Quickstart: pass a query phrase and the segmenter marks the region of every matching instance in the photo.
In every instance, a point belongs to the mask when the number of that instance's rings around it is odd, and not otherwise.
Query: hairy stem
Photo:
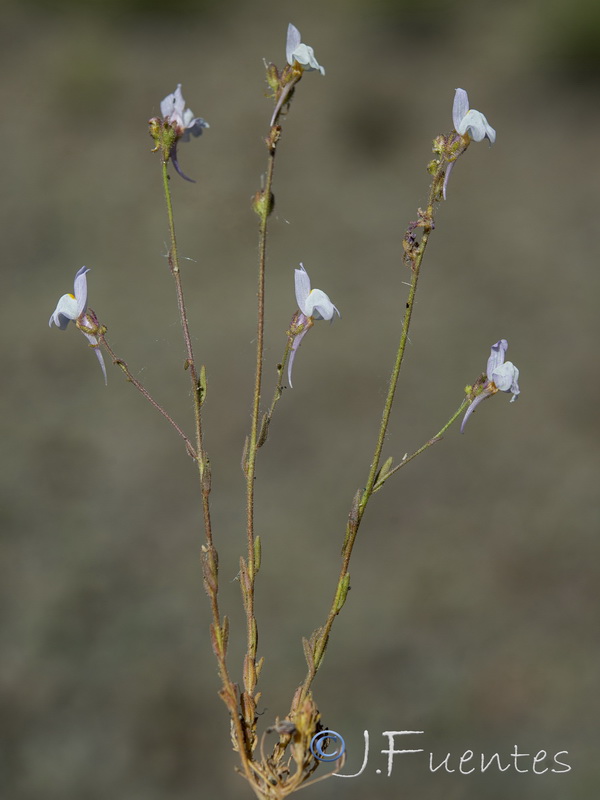
[[[263,415],[256,447],[260,448],[265,442],[268,436],[269,427],[277,404],[279,401],[283,392],[283,380],[284,372],[292,347],[294,337],[289,335],[282,359],[277,365],[277,380],[269,410]]]
[[[246,519],[247,553],[246,562],[242,558],[240,579],[247,622],[247,648],[244,666],[244,693],[243,712],[247,729],[254,733],[256,724],[256,706],[254,693],[260,668],[257,662],[258,631],[254,608],[255,582],[260,560],[260,540],[255,536],[254,525],[255,484],[257,452],[262,440],[259,424],[264,348],[265,286],[268,220],[272,207],[272,190],[276,148],[281,128],[273,126],[267,139],[268,161],[264,187],[261,192],[262,202],[256,207],[260,217],[259,230],[259,247],[257,297],[257,325],[255,373],[250,430],[243,465],[246,478]]]
[[[167,163],[164,159],[162,165],[163,184],[167,210],[170,244],[168,259],[170,270],[175,282],[177,300],[186,352],[185,369],[189,372],[193,402],[196,440],[196,460],[200,483],[206,543],[202,547],[202,556],[205,588],[209,597],[212,615],[211,636],[213,650],[217,660],[222,687],[220,694],[228,708],[233,726],[233,731],[246,777],[251,781],[253,776],[250,764],[252,756],[247,736],[239,716],[238,691],[228,672],[226,659],[229,624],[226,617],[221,620],[218,598],[218,554],[213,542],[209,497],[211,489],[210,463],[204,445],[202,422],[202,405],[205,393],[204,371],[198,372],[194,356],[180,269]]]

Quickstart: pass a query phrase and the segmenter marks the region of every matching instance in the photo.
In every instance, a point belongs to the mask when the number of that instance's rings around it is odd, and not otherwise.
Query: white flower
[[[335,313],[341,316],[339,311],[333,304],[326,293],[319,289],[311,289],[310,279],[301,263],[300,268],[295,270],[295,292],[299,310],[294,316],[292,329],[301,327],[300,331],[294,335],[288,363],[288,380],[291,389],[292,387],[291,373],[296,353],[303,338],[316,320],[325,320],[332,321]]]
[[[210,127],[208,123],[203,119],[194,117],[193,113],[189,108],[185,108],[185,102],[181,90],[181,84],[178,84],[175,92],[166,96],[161,102],[160,107],[163,120],[168,123],[177,130],[179,137],[184,141],[188,141],[191,134],[197,137],[201,135],[204,129]]]
[[[300,269],[295,269],[295,289],[296,299],[299,309],[306,317],[318,320],[322,319],[331,321],[335,313],[341,316],[338,310],[331,302],[327,294],[318,289],[311,289],[310,279],[302,264],[300,264]]]
[[[74,282],[74,294],[65,294],[59,300],[55,310],[51,316],[49,322],[50,328],[53,323],[61,330],[65,330],[69,322],[77,320],[85,311],[87,307],[87,283],[86,274],[90,268],[82,267],[76,274]]]
[[[82,328],[97,329],[97,321],[87,314],[87,280],[86,275],[90,270],[84,266],[77,271],[74,282],[74,294],[66,294],[61,296],[55,309],[49,320],[50,327],[54,324],[61,330],[65,330],[70,321],[75,322],[94,349],[104,375],[105,385],[107,382],[107,375],[103,357],[98,345],[98,338],[92,334],[87,332]]]
[[[486,136],[492,144],[496,138],[496,132],[489,124],[485,116],[480,112],[469,108],[468,95],[464,89],[456,88],[453,106],[453,122],[456,132],[463,136],[468,133],[471,139],[477,142],[482,141]]]
[[[197,137],[201,135],[204,129],[210,126],[203,118],[196,118],[191,110],[185,107],[185,103],[181,90],[181,84],[178,84],[175,91],[164,98],[160,103],[162,117],[162,121],[157,118],[150,120],[151,125],[160,124],[167,126],[174,132],[175,136],[170,142],[165,160],[170,159],[176,171],[181,177],[190,182],[196,182],[184,174],[179,165],[177,154],[177,145],[180,140],[189,141],[191,135]],[[154,137],[157,144],[156,150],[162,145],[159,134],[151,126],[151,133]]]
[[[467,420],[475,409],[481,402],[499,391],[512,393],[511,403],[516,400],[520,393],[518,382],[519,376],[519,370],[511,361],[504,361],[509,342],[505,339],[501,339],[492,346],[486,369],[486,379],[481,392],[473,399],[466,412],[461,425],[461,433],[463,433]]]
[[[288,64],[293,67],[296,62],[308,71],[317,70],[323,75],[325,75],[325,71],[323,67],[319,65],[315,57],[313,48],[301,42],[301,35],[298,29],[291,23],[288,26],[286,46],[286,56]]]

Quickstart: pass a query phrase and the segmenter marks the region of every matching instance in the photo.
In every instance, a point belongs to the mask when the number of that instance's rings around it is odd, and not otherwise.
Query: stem
[[[388,427],[394,399],[407,344],[420,270],[430,234],[434,227],[434,204],[439,198],[447,163],[443,158],[438,161],[431,186],[426,211],[419,210],[419,221],[411,224],[405,238],[405,260],[411,268],[412,275],[400,339],[391,375],[373,456],[365,488],[356,494],[350,511],[345,539],[342,550],[342,564],[332,604],[324,626],[316,631],[307,644],[309,654],[307,675],[294,703],[295,708],[300,708],[321,665],[334,621],[344,604],[349,586],[349,564],[361,522],[369,501],[374,492],[383,447]],[[418,226],[423,229],[421,241],[417,242],[413,232]],[[435,442],[431,440],[420,452]],[[449,424],[457,417],[457,413]]]
[[[435,435],[409,456],[402,459],[401,463],[397,465],[387,473],[381,481],[377,481],[377,490],[392,475],[399,471],[403,467],[431,446],[440,441],[446,431],[458,418],[469,405],[469,400],[465,398],[457,410],[439,432]]]
[[[258,675],[256,661],[258,638],[258,631],[254,608],[254,593],[257,570],[257,548],[260,544],[254,533],[254,512],[256,461],[259,444],[259,420],[264,349],[265,283],[268,219],[272,206],[271,202],[276,146],[280,133],[280,127],[273,126],[266,141],[268,149],[268,160],[265,183],[262,193],[263,202],[260,207],[258,279],[257,292],[257,327],[255,376],[250,431],[244,462],[244,469],[246,478],[247,538],[247,560],[241,562],[241,583],[247,622],[247,648],[244,667],[244,716],[247,728],[255,732],[256,720],[256,707],[254,695]]]
[[[128,381],[133,384],[138,391],[150,402],[152,406],[160,412],[169,422],[185,442],[186,448],[190,456],[195,459],[197,458],[196,452],[191,442],[176,422],[170,416],[166,411],[150,394],[140,381],[134,377],[125,361],[117,357],[111,347],[108,343],[103,333],[97,332],[97,336],[102,345],[110,355],[114,364],[120,367],[126,376]]]
[[[268,436],[269,427],[272,419],[275,408],[283,392],[283,378],[284,372],[292,347],[294,336],[289,335],[282,359],[277,365],[277,382],[275,387],[273,397],[269,409],[263,416],[258,437],[257,444],[258,448],[262,447]]]
[[[189,372],[193,399],[196,440],[196,462],[198,469],[202,498],[203,516],[206,544],[202,546],[204,585],[210,601],[212,615],[211,636],[213,648],[217,660],[222,687],[220,694],[229,710],[244,772],[248,780],[252,783],[251,749],[239,715],[237,687],[230,678],[226,663],[228,631],[228,621],[226,617],[221,621],[218,599],[218,554],[213,542],[209,497],[211,489],[210,463],[204,445],[201,409],[205,394],[203,374],[199,376],[194,357],[180,270],[168,171],[167,167],[168,161],[163,158],[162,165],[163,185],[167,209],[170,243],[168,263],[175,282],[177,300],[187,357],[185,367]]]
[[[183,291],[175,231],[174,219],[167,166],[167,162],[163,160],[162,165],[163,183],[167,208],[168,221],[170,237],[170,246],[168,258],[169,266],[175,282],[178,306],[180,315],[183,335],[187,353],[186,368],[189,369],[194,405],[194,409],[197,451],[200,458],[198,462],[201,480],[204,474],[205,464],[201,416],[201,409],[203,394],[195,364]],[[207,529],[210,531],[210,524]]]

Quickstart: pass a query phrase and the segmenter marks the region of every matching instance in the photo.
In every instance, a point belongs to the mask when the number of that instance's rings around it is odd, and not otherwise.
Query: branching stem
[[[349,515],[346,534],[342,550],[342,561],[332,605],[324,625],[314,633],[310,641],[306,643],[309,652],[307,673],[304,683],[294,699],[294,707],[299,708],[307,696],[323,659],[333,624],[345,601],[350,579],[349,566],[358,531],[369,500],[377,489],[376,482],[380,468],[381,456],[389,423],[399,377],[406,349],[421,266],[430,235],[434,227],[434,206],[439,199],[447,162],[444,158],[439,158],[434,172],[426,210],[419,209],[419,220],[411,225],[405,237],[405,262],[411,267],[411,280],[397,353],[391,374],[376,443],[365,488],[356,494]],[[404,465],[437,441],[466,405],[466,400],[447,425],[433,438],[396,468]],[[422,228],[421,239],[419,243],[414,234],[416,228]]]

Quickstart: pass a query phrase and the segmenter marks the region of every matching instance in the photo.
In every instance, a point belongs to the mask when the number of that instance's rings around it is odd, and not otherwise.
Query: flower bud
[[[269,216],[273,210],[275,201],[273,193],[270,193],[268,199],[264,190],[258,190],[252,198],[252,207],[256,214],[262,219],[263,219]]]

